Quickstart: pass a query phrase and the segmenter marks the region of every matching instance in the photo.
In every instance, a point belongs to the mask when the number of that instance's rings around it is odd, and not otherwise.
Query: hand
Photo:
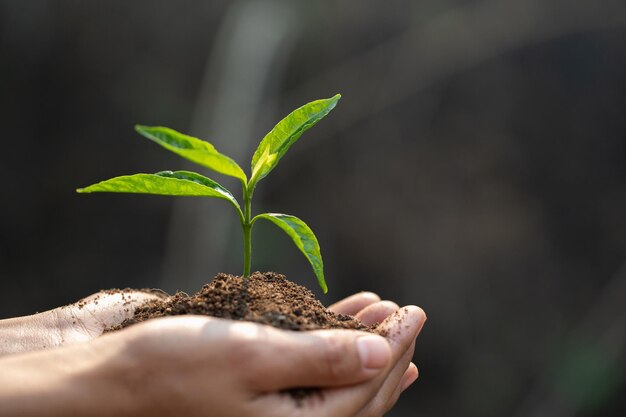
[[[395,302],[386,300],[383,302],[377,294],[370,292],[361,292],[346,298],[328,307],[328,309],[336,313],[351,315],[355,317],[365,324],[369,326],[382,322],[392,314],[399,310],[399,306]],[[401,393],[414,383],[418,377],[418,367],[411,361],[403,373],[399,384],[390,396],[388,390],[378,392],[376,399],[372,400],[370,408],[382,408],[386,410],[391,409],[398,399]],[[415,345],[415,340],[405,354],[405,360],[413,356]],[[389,388],[393,384],[387,384]],[[397,374],[401,371],[396,370]],[[369,414],[363,413],[364,416]]]
[[[0,320],[0,356],[13,353],[20,353],[73,344],[90,340],[101,335],[105,328],[120,324],[127,318],[132,317],[136,308],[147,300],[160,298],[165,296],[158,293],[135,290],[107,290],[98,292],[75,303],[37,314],[4,320]]]
[[[175,317],[152,320],[96,339],[91,342],[54,350],[9,357],[1,361],[0,390],[0,414],[11,414],[18,407],[23,415],[38,414],[45,409],[47,415],[64,414],[69,408],[80,415],[106,414],[127,415],[175,415],[183,410],[190,415],[246,416],[378,416],[385,412],[401,389],[403,376],[409,364],[413,341],[424,323],[425,315],[421,309],[410,306],[399,310],[385,320],[380,326],[389,335],[386,339],[366,333],[346,330],[327,330],[299,333],[280,330],[258,324],[195,316]],[[307,397],[299,405],[285,390],[302,386],[318,388],[317,394]],[[36,391],[29,401],[14,401],[26,398],[33,389],[33,380]],[[360,352],[359,347],[370,348]]]

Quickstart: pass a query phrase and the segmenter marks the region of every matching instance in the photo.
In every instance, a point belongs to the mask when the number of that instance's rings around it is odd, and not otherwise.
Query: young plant
[[[193,196],[219,198],[230,202],[236,211],[243,231],[244,253],[243,276],[248,277],[250,273],[252,247],[251,242],[251,232],[256,220],[263,219],[270,221],[285,232],[309,261],[324,293],[327,293],[319,244],[312,230],[300,219],[291,215],[275,213],[263,213],[252,217],[252,198],[257,183],[271,172],[290,147],[299,139],[301,135],[329,113],[335,107],[341,96],[338,94],[331,98],[313,101],[295,110],[278,123],[261,141],[252,158],[250,180],[235,161],[217,151],[213,145],[200,139],[183,134],[166,127],[151,127],[138,125],[134,128],[140,134],[182,157],[216,172],[239,179],[242,185],[243,195],[243,210],[231,192],[213,180],[196,173],[187,171],[164,171],[153,174],[137,174],[117,177],[77,190],[78,193],[113,192],[181,196]]]

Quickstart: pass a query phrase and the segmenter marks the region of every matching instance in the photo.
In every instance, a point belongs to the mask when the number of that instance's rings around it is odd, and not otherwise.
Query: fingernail
[[[379,369],[385,367],[389,361],[391,354],[390,348],[388,343],[383,337],[373,335],[369,336],[363,336],[357,339],[357,348],[363,369]]]

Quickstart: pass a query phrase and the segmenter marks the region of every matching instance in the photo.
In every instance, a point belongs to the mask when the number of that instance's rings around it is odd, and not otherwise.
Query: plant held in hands
[[[264,219],[273,223],[285,232],[310,262],[322,290],[326,293],[327,287],[324,276],[322,259],[318,242],[312,230],[300,219],[292,215],[273,213],[263,213],[252,217],[251,203],[256,184],[272,171],[289,148],[299,139],[301,135],[329,113],[335,107],[341,96],[338,94],[331,98],[313,101],[295,110],[278,123],[262,140],[252,158],[250,180],[235,161],[217,151],[213,145],[200,139],[180,133],[167,127],[152,127],[137,125],[136,129],[140,134],[182,157],[219,173],[240,179],[243,191],[243,210],[231,192],[213,180],[196,173],[187,171],[164,171],[153,174],[137,174],[117,177],[77,190],[80,193],[105,192],[138,193],[144,194],[210,197],[226,200],[232,204],[238,214],[243,232],[244,250],[244,277],[250,276],[251,258],[251,233],[253,226],[258,219]]]

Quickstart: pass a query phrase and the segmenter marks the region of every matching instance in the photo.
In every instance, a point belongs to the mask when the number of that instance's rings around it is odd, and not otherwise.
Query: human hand
[[[345,314],[354,316],[366,325],[371,326],[382,322],[392,314],[399,310],[399,306],[395,302],[387,300],[381,300],[377,294],[370,292],[360,292],[344,299],[328,307],[329,310],[339,314]],[[380,390],[372,404],[377,404],[379,408],[382,403],[386,404],[381,408],[391,409],[398,399],[401,393],[417,380],[418,376],[418,367],[412,362],[409,363],[401,377],[399,384],[390,396],[388,390]],[[413,356],[415,345],[415,340],[405,354],[404,360]],[[401,366],[395,370],[397,376],[400,372]],[[393,384],[388,384],[388,389]]]
[[[133,393],[141,392],[139,403],[148,404],[151,412],[175,414],[180,406],[190,410],[211,410],[214,416],[380,416],[395,403],[403,387],[403,377],[412,357],[414,340],[425,319],[422,309],[410,306],[399,310],[387,318],[379,327],[388,334],[387,340],[367,333],[341,330],[327,330],[299,333],[280,330],[258,324],[199,317],[180,317],[148,321],[126,330],[128,353],[135,368],[128,373],[139,375],[150,374],[153,378],[141,378],[141,388],[132,387]],[[315,387],[319,390],[299,403],[284,392],[297,387]],[[360,344],[371,347],[371,352],[360,355],[358,348]]]
[[[174,317],[151,320],[85,343],[53,350],[10,356],[0,361],[4,372],[0,376],[0,413],[9,415],[18,409],[21,415],[40,415],[43,409],[47,415],[65,415],[69,410],[80,415],[176,415],[183,411],[188,415],[239,416],[350,416],[369,417],[382,415],[393,402],[410,359],[411,346],[425,319],[422,309],[410,306],[399,310],[382,323],[380,328],[388,333],[387,339],[367,333],[345,330],[324,330],[300,333],[281,330],[258,324],[195,316]],[[315,393],[298,403],[284,391],[300,387],[316,387]],[[360,353],[359,346],[371,348]]]
[[[138,306],[149,300],[165,297],[159,293],[136,290],[104,290],[82,299],[75,303],[32,315],[8,319],[0,320],[0,356],[13,353],[20,353],[60,346],[69,345],[90,340],[101,335],[105,328],[120,324],[127,318],[131,317]]]

